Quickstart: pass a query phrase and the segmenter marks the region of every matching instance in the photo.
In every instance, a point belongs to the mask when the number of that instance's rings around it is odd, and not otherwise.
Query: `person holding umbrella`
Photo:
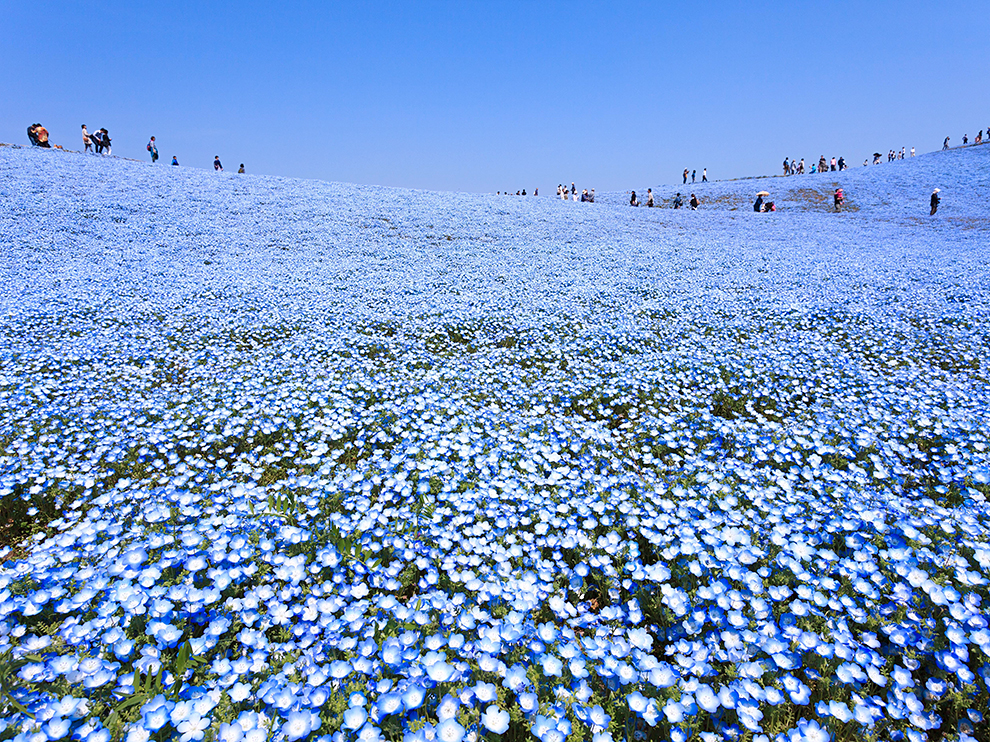
[[[940,188],[935,188],[932,193],[930,202],[931,208],[930,215],[935,215],[937,211],[938,207],[940,203],[940,198],[938,195],[940,191]]]
[[[764,197],[771,195],[765,191],[761,191],[757,194],[757,198],[754,204],[753,208],[754,212],[761,212],[763,208],[764,201]]]

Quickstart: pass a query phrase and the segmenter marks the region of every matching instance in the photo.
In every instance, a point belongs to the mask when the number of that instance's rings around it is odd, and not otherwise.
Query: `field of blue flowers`
[[[145,740],[432,742],[550,742],[987,739],[990,672],[990,398],[988,146],[839,174],[707,184],[699,212],[628,208],[624,194],[603,194],[596,203],[401,190],[211,172],[0,146],[0,560],[0,738],[19,742]],[[752,190],[772,191],[781,211],[760,215],[749,211]],[[846,189],[848,212],[828,212],[833,181]],[[928,217],[928,194],[943,188],[940,215]]]

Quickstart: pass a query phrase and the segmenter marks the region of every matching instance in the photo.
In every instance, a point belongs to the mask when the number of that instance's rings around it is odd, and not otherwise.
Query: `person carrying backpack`
[[[155,136],[151,136],[150,140],[146,148],[151,155],[151,160],[154,164],[159,158],[159,154],[157,148]]]
[[[938,209],[940,202],[940,198],[937,193],[941,192],[939,188],[935,188],[932,192],[930,202],[931,206],[930,215],[935,215]]]

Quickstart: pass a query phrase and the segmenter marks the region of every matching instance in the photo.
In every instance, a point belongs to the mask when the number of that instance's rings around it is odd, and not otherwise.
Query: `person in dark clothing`
[[[157,147],[156,140],[154,136],[152,136],[146,148],[150,154],[152,163],[156,163],[159,158],[159,155]]]
[[[673,209],[680,209],[683,204],[683,201],[680,193],[678,192],[675,197],[673,204]]]
[[[692,193],[689,203],[692,210],[697,210],[700,204],[698,199],[695,194]]]
[[[215,156],[215,159],[213,164],[214,166],[215,171],[219,172],[224,170],[223,169],[223,168],[219,158],[219,156]]]
[[[943,148],[941,149],[945,150],[949,149],[949,145],[950,137],[946,137],[943,143]]]
[[[91,136],[95,144],[96,153],[101,155],[105,151],[109,156],[111,153],[111,141],[107,129],[101,128]]]
[[[631,192],[630,205],[633,206],[639,206],[639,204],[635,190]]]
[[[838,171],[842,171],[846,169],[846,164],[843,156],[838,159]]]
[[[245,167],[243,163],[239,165],[238,174],[244,174],[245,172]],[[518,196],[518,191],[517,194]]]
[[[844,201],[844,196],[843,192],[841,188],[836,188],[834,194],[834,207],[836,212],[838,212]]]
[[[762,195],[758,195],[753,208],[754,212],[761,212],[764,203]]]
[[[696,170],[692,170],[691,175],[691,182],[694,183],[695,183],[696,175]]]
[[[180,164],[179,163],[176,156],[173,156],[171,164],[173,166],[177,166]]]
[[[689,172],[687,168],[685,168],[682,175],[683,175],[683,184],[686,184]]]
[[[930,203],[931,206],[930,215],[935,215],[938,209],[940,202],[940,198],[937,193],[941,192],[939,188],[935,188],[932,193]]]
[[[39,123],[36,123],[27,128],[28,138],[33,146],[45,148],[50,148],[49,137],[48,131]]]

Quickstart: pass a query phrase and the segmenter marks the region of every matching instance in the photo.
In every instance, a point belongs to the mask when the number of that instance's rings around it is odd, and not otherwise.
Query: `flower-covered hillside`
[[[976,223],[985,227],[989,216],[986,201],[990,186],[990,144],[930,153],[874,166],[851,166],[845,171],[788,176],[769,176],[717,182],[652,186],[658,203],[669,208],[675,193],[680,192],[686,203],[689,194],[696,193],[701,203],[700,211],[719,210],[751,210],[757,191],[766,190],[781,212],[826,212],[832,210],[834,189],[841,186],[846,199],[843,211],[847,218],[855,215],[872,222],[928,219],[930,194],[934,188],[939,188],[942,202],[938,213],[943,221],[964,226]],[[599,194],[596,200],[607,204],[628,205],[629,193],[613,192]]]
[[[0,734],[20,740],[201,739],[521,740],[720,739],[932,739],[985,734],[988,701],[989,453],[986,222],[869,218],[825,213],[678,212],[522,198],[424,192],[225,174],[7,147],[0,148],[0,496],[6,523],[0,595]]]

